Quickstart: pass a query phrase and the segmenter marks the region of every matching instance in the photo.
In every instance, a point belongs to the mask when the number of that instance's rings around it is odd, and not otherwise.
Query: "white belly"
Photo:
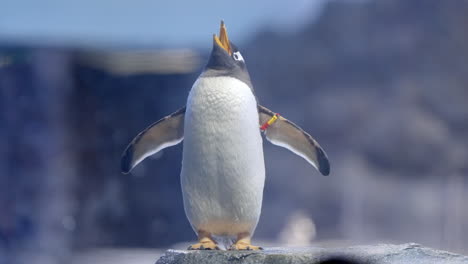
[[[262,140],[259,129],[257,105],[254,95],[246,84],[236,79],[228,77],[218,77],[214,78],[201,78],[194,84],[188,98],[184,129],[183,156],[181,178],[185,212],[195,232],[202,230],[221,236],[231,236],[246,232],[253,233],[258,221],[261,209],[265,176]]]

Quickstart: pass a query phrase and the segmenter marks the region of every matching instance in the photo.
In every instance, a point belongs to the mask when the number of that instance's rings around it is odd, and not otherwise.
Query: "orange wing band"
[[[280,116],[277,112],[273,117],[266,122],[260,127],[261,131],[264,131],[271,125],[275,122],[276,122],[279,116]]]

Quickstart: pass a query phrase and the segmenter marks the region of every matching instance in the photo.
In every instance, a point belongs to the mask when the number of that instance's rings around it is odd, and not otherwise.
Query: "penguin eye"
[[[244,62],[244,60],[240,52],[239,51],[235,51],[237,52],[234,52],[232,56],[236,61],[240,61]]]

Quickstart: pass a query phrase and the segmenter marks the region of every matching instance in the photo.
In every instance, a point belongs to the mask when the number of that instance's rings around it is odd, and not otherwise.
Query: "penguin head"
[[[223,21],[221,21],[220,32],[218,37],[215,33],[213,36],[213,47],[207,64],[205,68],[205,76],[228,76],[232,77],[237,78],[245,82],[251,87],[250,79],[246,65],[243,57],[241,53],[236,46],[228,40],[227,30]]]

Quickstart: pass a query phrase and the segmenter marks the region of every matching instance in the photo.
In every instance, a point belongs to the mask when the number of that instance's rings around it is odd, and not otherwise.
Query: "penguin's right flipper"
[[[330,171],[330,165],[326,154],[316,140],[310,135],[295,124],[287,119],[280,116],[265,107],[258,105],[259,116],[260,122],[261,128],[264,132],[267,138],[272,144],[287,148],[294,153],[302,157],[312,165],[324,175],[328,175]]]
[[[121,159],[121,169],[123,173],[128,173],[139,163],[147,157],[154,154],[163,149],[178,144],[183,140],[184,134],[184,119],[186,107],[183,107],[177,111],[161,119],[150,126],[137,135],[128,146],[124,152]]]

